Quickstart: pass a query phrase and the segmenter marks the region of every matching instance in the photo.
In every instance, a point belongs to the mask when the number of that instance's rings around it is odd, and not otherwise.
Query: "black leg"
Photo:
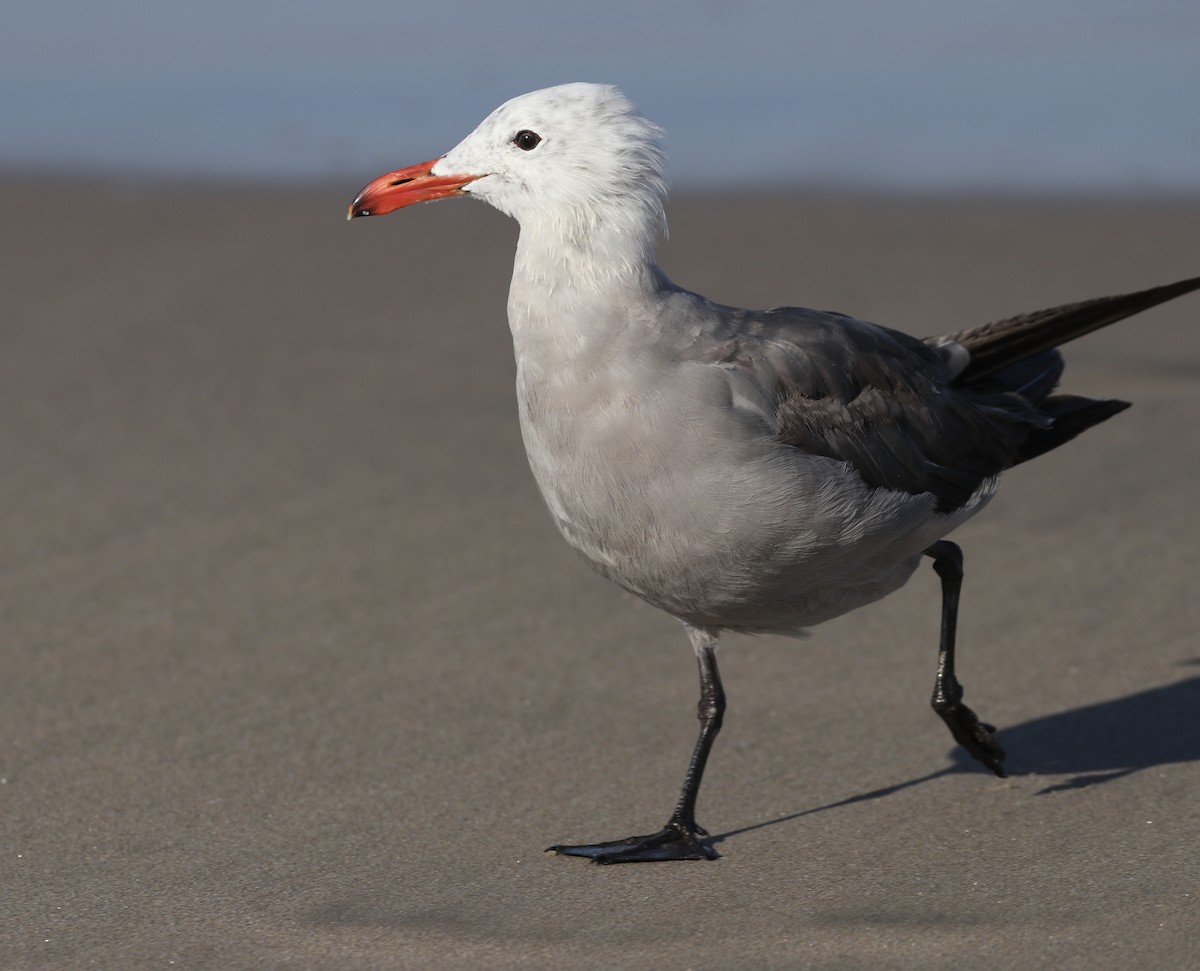
[[[702,859],[715,859],[717,854],[703,839],[709,834],[695,822],[695,806],[705,766],[714,741],[721,727],[725,708],[725,697],[715,658],[716,642],[712,636],[688,628],[698,655],[701,694],[698,710],[701,727],[676,807],[666,825],[655,834],[593,844],[551,846],[546,852],[590,858],[599,864]]]
[[[963,576],[963,561],[961,549],[954,543],[943,540],[935,543],[924,552],[934,560],[934,568],[941,580],[943,597],[941,631],[936,678],[931,704],[934,710],[946,723],[955,739],[975,758],[1000,777],[1006,777],[1003,765],[1006,753],[993,736],[996,728],[980,721],[974,712],[962,702],[963,690],[955,675],[955,645],[958,606]]]

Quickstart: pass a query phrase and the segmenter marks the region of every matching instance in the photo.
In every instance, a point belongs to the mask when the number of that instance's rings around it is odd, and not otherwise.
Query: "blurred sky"
[[[615,82],[666,129],[675,184],[826,180],[923,188],[976,186],[1044,189],[1200,191],[1200,0],[746,0],[557,2],[236,0],[4,0],[0,13],[0,168],[46,168],[74,173],[136,171],[226,176],[367,179],[382,170],[442,154],[502,100],[525,91],[574,79]]]

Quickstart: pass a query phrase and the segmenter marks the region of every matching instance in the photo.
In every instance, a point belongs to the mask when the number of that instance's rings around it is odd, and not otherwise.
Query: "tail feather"
[[[1063,370],[1063,360],[1057,346],[1179,296],[1200,289],[1200,276],[1133,293],[1094,299],[1023,314],[928,341],[933,344],[956,343],[967,351],[970,359],[955,376],[953,384],[968,393],[1020,400],[1029,410],[1028,434],[1010,457],[1013,466],[1044,454],[1129,407],[1128,402],[1053,393]]]
[[[1129,408],[1131,403],[1115,399],[1094,399],[1071,395],[1054,395],[1039,403],[1038,412],[1052,421],[1045,427],[1034,429],[1018,450],[1013,464],[1019,464],[1043,454],[1067,442],[1091,427]]]
[[[970,354],[970,361],[956,379],[960,383],[970,383],[1024,359],[1050,349],[1182,295],[1200,288],[1200,276],[1178,282],[1123,295],[1097,298],[1019,315],[940,338],[937,343],[952,341],[964,347]]]

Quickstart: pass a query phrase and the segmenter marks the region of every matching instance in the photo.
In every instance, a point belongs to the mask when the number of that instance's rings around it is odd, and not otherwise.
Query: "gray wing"
[[[791,307],[761,312],[715,307],[714,324],[701,358],[730,369],[732,382],[744,385],[743,402],[758,402],[762,417],[786,445],[850,463],[868,485],[916,494],[933,493],[938,511],[950,511],[965,503],[982,483],[1005,469],[1050,450],[1129,406],[1124,401],[1052,394],[1064,368],[1058,345],[1200,288],[1200,276],[1141,291],[1062,305],[925,341],[840,314]]]
[[[969,358],[958,344],[931,345],[908,335],[839,314],[787,307],[759,312],[722,308],[722,322],[705,359],[730,371],[731,382],[750,381],[779,440],[789,446],[849,463],[869,485],[914,494],[932,493],[938,510],[946,513],[965,504],[984,482],[1020,460],[1022,447],[1031,434],[1051,423],[1036,407],[1037,399],[1051,390],[1061,370],[1061,359],[1054,350],[1022,362],[1025,372],[1014,377],[1030,389],[1029,398],[1013,389],[1012,374],[978,385],[958,385],[954,380]]]

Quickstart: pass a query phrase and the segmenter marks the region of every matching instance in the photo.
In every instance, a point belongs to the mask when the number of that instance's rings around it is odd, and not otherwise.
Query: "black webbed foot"
[[[576,845],[558,845],[547,848],[547,852],[562,855],[585,857],[599,864],[680,860],[716,859],[718,855],[703,839],[709,834],[700,827],[689,829],[673,820],[657,833],[601,843]]]
[[[999,777],[1007,777],[1003,764],[1006,757],[1005,750],[994,737],[995,727],[980,720],[971,708],[961,702],[962,691],[959,686],[955,699],[939,704],[935,701],[933,708],[949,728],[955,740],[976,759]]]

